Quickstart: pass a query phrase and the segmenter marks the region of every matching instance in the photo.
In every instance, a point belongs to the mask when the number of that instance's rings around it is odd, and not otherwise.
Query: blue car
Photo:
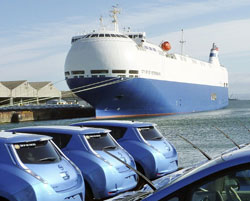
[[[0,149],[1,153],[0,162],[0,201],[60,201],[64,200],[71,201],[80,201],[84,200],[84,190],[85,192],[84,181],[80,171],[54,144],[51,137],[36,135],[21,134],[13,132],[8,132],[0,131]]]
[[[200,165],[178,171],[163,177],[154,181],[155,187],[158,188],[154,193],[149,187],[145,187],[143,190],[120,195],[112,199],[112,201],[119,200],[137,200],[154,201],[158,200],[171,201],[245,201],[250,200],[250,146],[246,144],[240,146],[240,149],[236,148],[225,152],[218,156],[212,159],[202,163]]]
[[[62,150],[64,154],[74,162],[80,169],[85,180],[86,192],[86,200],[101,199],[113,196],[125,191],[132,189],[137,185],[138,178],[135,172],[130,169],[122,163],[105,152],[107,151],[126,162],[134,168],[136,168],[134,160],[131,155],[118,144],[112,137],[107,129],[83,128],[68,126],[38,126],[36,127],[31,127],[12,129],[11,131],[30,133],[36,133],[42,135],[47,135],[53,137],[53,140],[58,147]]]
[[[135,160],[136,164],[138,170],[143,173],[146,177],[152,180],[172,172],[176,171],[178,168],[177,152],[173,145],[167,141],[157,129],[155,124],[129,121],[106,120],[94,121],[89,121],[72,124],[71,126],[79,126],[92,127],[105,128],[111,130],[111,134],[118,143],[132,155]],[[143,184],[144,183],[141,179],[139,183]]]

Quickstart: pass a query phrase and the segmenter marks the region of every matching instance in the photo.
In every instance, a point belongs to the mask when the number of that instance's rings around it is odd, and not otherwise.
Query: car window
[[[145,140],[161,140],[163,137],[159,131],[155,128],[152,126],[148,127],[142,127],[138,128],[139,133],[140,133]]]
[[[73,135],[65,134],[61,134],[48,132],[34,131],[25,131],[25,133],[34,134],[34,133],[36,134],[49,136],[53,138],[54,139],[52,139],[55,144],[61,149],[66,147],[70,140],[72,136]]]
[[[14,147],[16,151],[18,156],[23,163],[28,164],[33,164],[50,163],[59,162],[61,159],[60,155],[59,155],[50,141],[35,141],[37,142],[20,143],[14,144]]]
[[[114,139],[118,140],[119,139],[123,137],[127,129],[128,128],[123,127],[119,127],[105,126],[99,125],[95,125],[90,127],[103,128],[111,130],[111,133],[110,133]],[[89,127],[91,126],[86,126]]]
[[[118,140],[119,139],[123,137],[127,129],[128,128],[120,127],[104,127],[107,129],[111,130],[111,133],[110,133],[114,139]]]
[[[97,134],[85,135],[85,137],[92,148],[92,149],[97,150],[103,150],[105,148],[111,148],[113,149],[117,148],[117,145],[110,136],[106,133],[101,133],[103,134]]]
[[[47,133],[42,135],[47,135],[52,137],[53,138],[53,142],[61,149],[66,147],[70,140],[72,136],[73,135],[65,134],[57,134],[51,133]]]
[[[190,197],[192,201],[204,200],[219,201],[229,200],[236,201],[249,200],[250,198],[250,166],[248,169],[242,170],[235,170],[230,172],[223,176],[214,179],[204,183],[200,186],[196,187],[191,191],[192,193]]]

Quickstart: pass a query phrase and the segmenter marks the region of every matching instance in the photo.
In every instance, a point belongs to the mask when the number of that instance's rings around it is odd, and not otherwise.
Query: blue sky
[[[250,99],[250,0],[228,0],[206,1],[198,0],[194,1],[186,0],[146,0],[142,1],[122,0],[93,0],[89,1],[85,0],[35,0],[14,0],[10,1],[6,0],[0,0],[0,80],[52,81],[56,87],[63,90],[68,89],[64,79],[64,64],[67,53],[70,47],[70,41],[72,36],[80,33],[91,31],[99,28],[99,17],[102,15],[104,19],[104,24],[109,28],[111,19],[109,15],[112,5],[118,4],[121,9],[121,13],[119,16],[119,23],[120,29],[129,27],[134,31],[145,31],[149,41],[158,44],[163,40],[171,41],[172,47],[172,52],[180,52],[181,29],[184,29],[184,39],[186,42],[184,48],[184,53],[192,57],[206,61],[208,60],[208,56],[212,43],[215,42],[220,50],[219,56],[222,65],[226,66],[229,72],[229,94],[234,97],[245,99]]]

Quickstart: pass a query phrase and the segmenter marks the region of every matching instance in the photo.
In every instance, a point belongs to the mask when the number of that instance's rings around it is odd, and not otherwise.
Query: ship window
[[[68,70],[66,73],[65,71],[65,76],[71,75],[70,74],[70,72]]]
[[[92,77],[99,77],[96,75],[92,75]]]
[[[105,37],[110,37],[110,34],[105,34]]]
[[[122,37],[118,34],[116,34],[117,37]]]
[[[104,75],[99,75],[99,77],[107,77]]]
[[[91,73],[94,74],[99,74],[108,73],[108,70],[91,70]]]
[[[131,35],[129,35],[129,38],[133,38],[133,36]]]
[[[132,74],[138,74],[138,70],[129,70],[129,73]]]
[[[82,75],[80,76],[78,77],[80,78],[84,78],[84,76]]]
[[[118,74],[124,73],[125,75],[126,71],[127,70],[112,70],[112,73],[120,73]]]
[[[116,37],[116,35],[115,34],[111,34],[112,37]]]
[[[90,37],[98,37],[98,34],[94,34]]]
[[[72,71],[71,73],[74,75],[83,74],[86,72],[82,71]]]
[[[128,38],[124,35],[121,35],[122,38]]]
[[[144,37],[140,34],[139,37],[140,38]]]
[[[85,37],[88,38],[90,37],[90,34],[89,34]]]
[[[118,77],[123,78],[127,77],[124,75],[118,75]]]
[[[104,37],[104,34],[99,34],[99,37]]]
[[[129,75],[129,78],[133,78],[135,76],[133,75]]]

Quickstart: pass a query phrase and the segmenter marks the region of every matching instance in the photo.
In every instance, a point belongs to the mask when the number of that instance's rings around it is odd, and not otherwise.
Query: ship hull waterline
[[[70,89],[78,96],[89,103],[95,108],[96,114],[96,118],[114,118],[125,117],[156,116],[183,113],[188,113],[205,111],[216,110],[224,108],[228,105],[228,88],[224,87],[203,85],[159,80],[140,78],[116,78],[112,77],[86,78],[71,78],[67,79],[67,83]]]

